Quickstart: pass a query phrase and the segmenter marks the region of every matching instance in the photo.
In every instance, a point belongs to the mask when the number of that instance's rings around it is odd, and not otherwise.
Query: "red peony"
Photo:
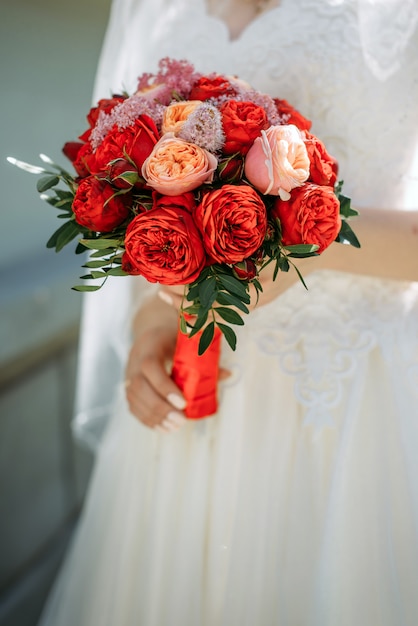
[[[182,209],[160,207],[137,215],[128,226],[125,239],[125,251],[122,261],[122,267],[128,274],[142,275],[150,282],[158,282],[165,285],[175,285],[188,284],[197,279],[206,262],[206,257],[201,238],[190,213]]]
[[[253,254],[260,246],[264,239],[267,227],[266,207],[258,194],[252,187],[245,185],[225,185],[220,188],[204,194],[201,202],[195,212],[195,219],[197,226],[202,234],[204,246],[210,258],[214,262],[233,264],[242,261]]]
[[[284,121],[285,124],[292,124],[296,126],[299,130],[308,130],[312,127],[312,122],[306,118],[296,109],[292,106],[284,99],[273,98],[278,113],[285,118]]]
[[[244,102],[233,100],[228,100],[221,108],[222,122],[226,140],[223,149],[223,154],[233,154],[237,152],[242,154],[246,154],[257,137],[261,135],[261,131],[267,129],[269,125],[265,110],[261,107],[251,102]]]
[[[193,86],[189,95],[189,100],[199,100],[204,101],[210,98],[216,98],[224,95],[233,96],[236,92],[229,81],[224,76],[216,76],[212,77],[208,76],[201,76]]]
[[[308,132],[305,132],[305,146],[306,146],[310,162],[310,179],[314,184],[329,186],[334,186],[336,182],[338,173],[338,164],[335,158],[328,153],[323,142],[313,135]]]
[[[87,120],[89,124],[89,128],[79,137],[82,141],[87,141],[89,140],[92,128],[96,125],[99,116],[101,112],[108,114],[111,112],[114,107],[124,101],[127,97],[123,96],[116,95],[111,98],[99,100],[96,106],[91,108],[87,116]]]
[[[93,176],[89,176],[81,181],[78,187],[73,203],[73,210],[77,223],[93,231],[100,232],[109,232],[122,223],[129,216],[129,211],[128,204],[130,197],[125,194],[121,195],[115,195],[115,191],[111,185],[103,180],[99,180]]]
[[[301,187],[292,190],[290,200],[284,201],[277,198],[272,211],[272,215],[280,220],[282,231],[282,245],[309,244],[315,244],[319,246],[318,253],[326,249],[336,238],[341,228],[340,207],[338,199],[335,195],[332,187],[322,186],[307,183]]]
[[[110,162],[116,159],[123,158],[129,158],[135,165],[138,171],[140,171],[144,162],[151,152],[160,137],[156,126],[152,119],[145,115],[140,115],[135,122],[135,123],[121,130],[116,126],[109,132],[98,147],[95,153],[96,169],[95,173],[106,170]]]
[[[154,191],[153,194],[154,208],[177,208],[185,210],[192,213],[196,207],[196,203],[194,195],[192,192],[187,192],[180,195],[175,196],[161,195],[157,192]]]

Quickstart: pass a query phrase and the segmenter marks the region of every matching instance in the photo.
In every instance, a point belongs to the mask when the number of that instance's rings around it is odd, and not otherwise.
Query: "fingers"
[[[127,383],[126,388],[126,396],[130,410],[134,416],[146,426],[167,432],[173,432],[187,421],[183,413],[186,403],[180,391],[168,374],[166,367],[167,360],[171,359],[174,348],[174,342],[170,332],[159,329],[154,331],[143,334],[141,338],[135,341],[130,353],[126,370]]]

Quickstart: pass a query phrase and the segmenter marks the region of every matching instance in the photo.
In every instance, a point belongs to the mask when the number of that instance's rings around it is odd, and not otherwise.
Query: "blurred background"
[[[92,455],[75,443],[71,435],[79,321],[82,296],[69,288],[78,282],[79,264],[71,249],[58,254],[45,248],[46,240],[60,224],[55,215],[56,210],[41,200],[36,191],[37,178],[9,165],[5,157],[11,156],[40,165],[39,153],[43,152],[59,163],[68,165],[60,149],[65,142],[76,138],[85,128],[85,116],[90,107],[94,76],[109,13],[110,0],[1,0],[0,37],[1,90],[0,109],[0,507],[0,626],[34,626],[66,547],[79,512],[92,464]]]

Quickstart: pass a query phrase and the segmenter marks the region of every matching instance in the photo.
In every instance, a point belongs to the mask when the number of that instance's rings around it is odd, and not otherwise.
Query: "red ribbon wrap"
[[[201,331],[192,337],[178,330],[175,352],[173,359],[172,378],[181,390],[187,403],[184,413],[188,418],[195,419],[203,418],[216,413],[218,405],[217,400],[217,388],[219,368],[221,333],[219,329],[215,327],[214,337],[210,345],[202,355],[198,356],[198,347]]]

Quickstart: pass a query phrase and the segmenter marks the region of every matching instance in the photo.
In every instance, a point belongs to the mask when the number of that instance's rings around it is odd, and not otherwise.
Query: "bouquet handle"
[[[202,330],[192,337],[179,330],[178,331],[171,376],[184,395],[187,405],[184,412],[187,418],[194,419],[199,419],[215,414],[218,408],[217,393],[221,340],[221,333],[216,326],[214,337],[210,345],[202,355],[198,355],[198,346]]]

